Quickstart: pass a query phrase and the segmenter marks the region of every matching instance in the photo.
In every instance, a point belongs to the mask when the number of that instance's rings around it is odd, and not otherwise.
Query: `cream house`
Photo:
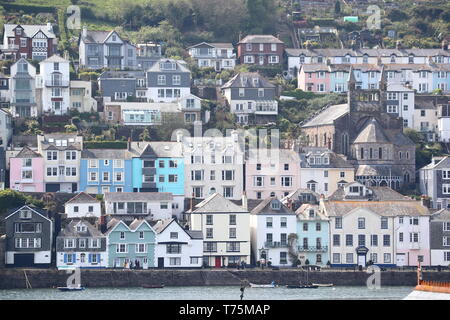
[[[195,230],[202,231],[204,236],[203,255],[204,264],[218,268],[224,266],[236,265],[243,263],[250,264],[250,215],[247,209],[239,206],[228,200],[218,193],[214,193],[198,204],[193,209],[187,212],[190,216],[190,230]]]
[[[92,84],[90,81],[86,81],[72,80],[70,83],[70,104],[69,108],[81,112],[81,113],[86,112],[97,112],[97,103],[96,99],[92,97]]]

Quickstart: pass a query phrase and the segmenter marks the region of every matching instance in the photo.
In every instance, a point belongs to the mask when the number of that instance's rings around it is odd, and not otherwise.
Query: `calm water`
[[[208,287],[168,287],[160,289],[130,288],[87,288],[86,290],[77,292],[61,292],[56,289],[32,289],[0,290],[0,300],[35,300],[39,299],[52,300],[166,300],[187,300],[191,299],[202,300],[240,300],[240,288],[235,286],[224,286],[222,287],[210,286]],[[365,287],[334,287],[330,288],[304,289],[270,288],[246,288],[244,296],[244,300],[284,300],[307,299],[321,300],[334,299],[372,299],[401,300],[412,291],[412,287],[383,287],[377,290],[370,290]]]

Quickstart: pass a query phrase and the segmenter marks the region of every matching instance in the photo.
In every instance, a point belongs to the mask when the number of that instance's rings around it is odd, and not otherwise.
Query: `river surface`
[[[83,291],[73,292],[62,292],[56,289],[22,289],[0,290],[0,300],[109,300],[240,300],[240,287],[236,286],[201,286],[191,287],[168,287],[157,289],[133,288],[87,288]],[[401,300],[411,292],[413,288],[409,287],[382,287],[379,289],[369,289],[366,287],[351,287],[340,286],[336,287],[311,289],[289,289],[284,287],[274,288],[246,288],[244,294],[244,300],[293,300],[300,299],[323,300],[340,300],[344,299],[361,300]]]

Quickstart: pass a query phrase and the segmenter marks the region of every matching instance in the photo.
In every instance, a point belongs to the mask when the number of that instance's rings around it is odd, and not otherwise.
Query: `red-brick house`
[[[56,53],[57,47],[57,39],[51,23],[47,23],[46,25],[27,25],[5,24],[4,27],[2,52],[5,59],[19,60],[22,57],[26,59],[38,60],[39,61],[44,60]]]
[[[248,35],[237,44],[238,52],[238,59],[241,64],[254,64],[267,66],[270,65],[277,65],[283,63],[283,56],[285,45],[283,42],[276,37],[271,35]]]

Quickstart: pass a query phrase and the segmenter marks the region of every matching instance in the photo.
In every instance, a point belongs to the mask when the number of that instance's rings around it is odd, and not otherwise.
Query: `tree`
[[[335,4],[334,11],[335,9],[335,14],[337,14],[337,15],[341,13],[341,5],[339,0],[337,0]]]
[[[142,141],[150,141],[151,137],[150,138],[150,133],[148,129],[149,128],[145,128],[139,136],[139,139]]]
[[[36,120],[32,120],[32,119],[30,120],[26,120],[25,124],[27,128],[27,130],[23,133],[26,135],[40,135],[44,132],[39,128],[39,122]]]

